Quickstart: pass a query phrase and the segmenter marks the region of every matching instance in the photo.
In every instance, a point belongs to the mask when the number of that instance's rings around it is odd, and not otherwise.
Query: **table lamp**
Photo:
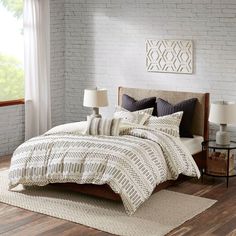
[[[220,145],[229,145],[230,143],[230,134],[227,132],[226,127],[227,129],[227,124],[235,124],[236,122],[236,103],[234,102],[221,101],[217,101],[212,103],[211,102],[209,121],[213,123],[220,124],[220,129],[216,134],[216,143]]]
[[[95,88],[97,89],[85,89],[84,91],[84,95],[83,106],[88,107],[92,107],[93,109],[92,117],[101,118],[101,116],[99,113],[99,107],[103,107],[108,106],[108,102],[107,91],[106,89],[99,89]]]

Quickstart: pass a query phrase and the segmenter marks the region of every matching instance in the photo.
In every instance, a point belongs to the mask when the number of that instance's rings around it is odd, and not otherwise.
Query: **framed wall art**
[[[182,73],[193,74],[193,45],[192,40],[159,40],[147,39],[146,42],[146,65],[147,71],[152,72],[178,73]]]

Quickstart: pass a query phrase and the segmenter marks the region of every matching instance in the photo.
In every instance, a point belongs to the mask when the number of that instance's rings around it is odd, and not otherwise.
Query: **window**
[[[21,99],[24,97],[24,57],[23,24],[23,0],[0,0],[0,27],[1,31],[0,38],[0,102]]]

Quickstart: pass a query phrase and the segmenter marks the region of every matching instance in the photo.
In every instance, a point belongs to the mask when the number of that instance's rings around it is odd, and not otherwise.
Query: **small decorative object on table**
[[[88,107],[92,107],[93,109],[93,114],[91,115],[92,117],[101,118],[101,116],[99,113],[99,107],[103,107],[108,106],[108,102],[107,91],[106,89],[100,89],[94,88],[96,89],[85,89],[84,92],[84,97],[83,106]]]
[[[236,142],[232,141],[231,141],[229,145],[220,145],[215,142],[217,141],[206,141],[202,142],[202,150],[207,150],[208,155],[207,156],[207,162],[206,169],[202,169],[202,178],[203,180],[203,175],[207,175],[217,177],[225,177],[227,180],[227,188],[228,186],[230,177],[235,177],[236,175],[236,171],[234,157],[235,157],[234,153],[233,153],[236,148]]]
[[[226,127],[227,129],[227,124],[235,124],[236,122],[236,104],[235,102],[217,101],[218,102],[214,102],[211,104],[209,121],[213,123],[220,124],[220,129],[216,134],[216,143],[220,145],[229,145],[230,143],[230,134],[227,132]]]

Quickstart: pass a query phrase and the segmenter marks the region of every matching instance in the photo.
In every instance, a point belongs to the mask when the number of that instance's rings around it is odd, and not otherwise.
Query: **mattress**
[[[201,151],[202,151],[202,147],[201,144],[203,141],[204,140],[202,136],[200,136],[194,135],[194,138],[181,138],[181,140],[185,146],[186,146],[192,155],[193,155]]]

